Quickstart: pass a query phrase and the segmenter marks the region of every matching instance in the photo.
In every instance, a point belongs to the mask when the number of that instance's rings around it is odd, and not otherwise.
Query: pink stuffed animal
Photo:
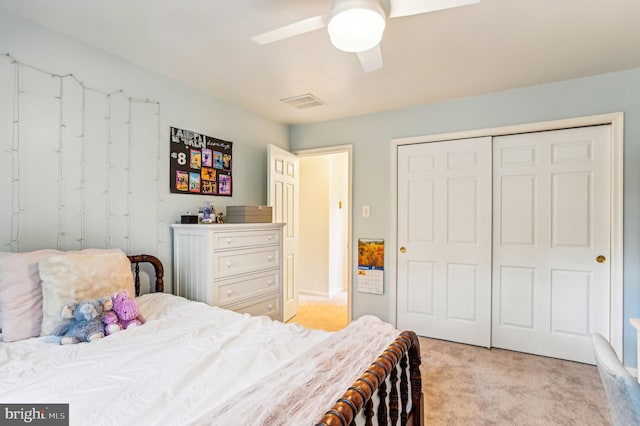
[[[103,321],[105,325],[105,330],[106,336],[122,330],[140,325],[144,323],[144,319],[139,313],[138,307],[135,299],[130,298],[127,291],[122,291],[112,296],[113,304],[112,311],[105,312],[103,316]]]

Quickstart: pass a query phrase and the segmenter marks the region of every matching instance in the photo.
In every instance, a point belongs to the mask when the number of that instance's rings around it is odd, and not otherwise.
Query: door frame
[[[541,122],[526,123],[507,126],[393,139],[390,144],[391,173],[390,180],[390,189],[396,192],[390,203],[390,215],[391,223],[389,248],[394,255],[389,257],[390,301],[390,318],[393,324],[397,325],[397,228],[398,224],[397,211],[398,206],[397,191],[397,155],[398,147],[402,145],[423,143],[489,136],[499,136],[598,125],[611,125],[611,237],[610,308],[610,343],[621,360],[623,353],[623,329],[624,325],[623,308],[623,176],[624,114],[620,112]]]
[[[348,272],[346,285],[347,289],[347,323],[351,323],[352,313],[352,277],[353,273],[352,268],[353,225],[352,206],[353,201],[352,188],[353,164],[353,144],[342,145],[293,151],[290,152],[298,157],[308,157],[339,153],[346,153],[348,166],[347,211],[347,239],[348,243],[347,252],[347,263],[346,267]]]

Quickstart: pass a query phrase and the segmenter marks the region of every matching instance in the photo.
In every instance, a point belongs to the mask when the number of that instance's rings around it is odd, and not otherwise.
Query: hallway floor
[[[347,324],[347,293],[343,292],[333,297],[314,296],[301,294],[299,296],[298,313],[286,323],[296,323],[308,328],[329,331],[336,331],[344,328]]]

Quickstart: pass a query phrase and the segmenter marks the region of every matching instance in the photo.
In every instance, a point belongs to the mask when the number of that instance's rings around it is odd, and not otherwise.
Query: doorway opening
[[[298,301],[298,312],[289,322],[297,323],[306,327],[334,331],[344,328],[349,323],[351,316],[350,302],[351,276],[351,146],[296,152],[300,166],[298,269],[301,275],[297,278]]]

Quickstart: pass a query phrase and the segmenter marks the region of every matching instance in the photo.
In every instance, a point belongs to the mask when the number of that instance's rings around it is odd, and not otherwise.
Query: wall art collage
[[[227,196],[232,196],[232,142],[222,140],[187,130],[170,127],[170,191],[176,193]]]

